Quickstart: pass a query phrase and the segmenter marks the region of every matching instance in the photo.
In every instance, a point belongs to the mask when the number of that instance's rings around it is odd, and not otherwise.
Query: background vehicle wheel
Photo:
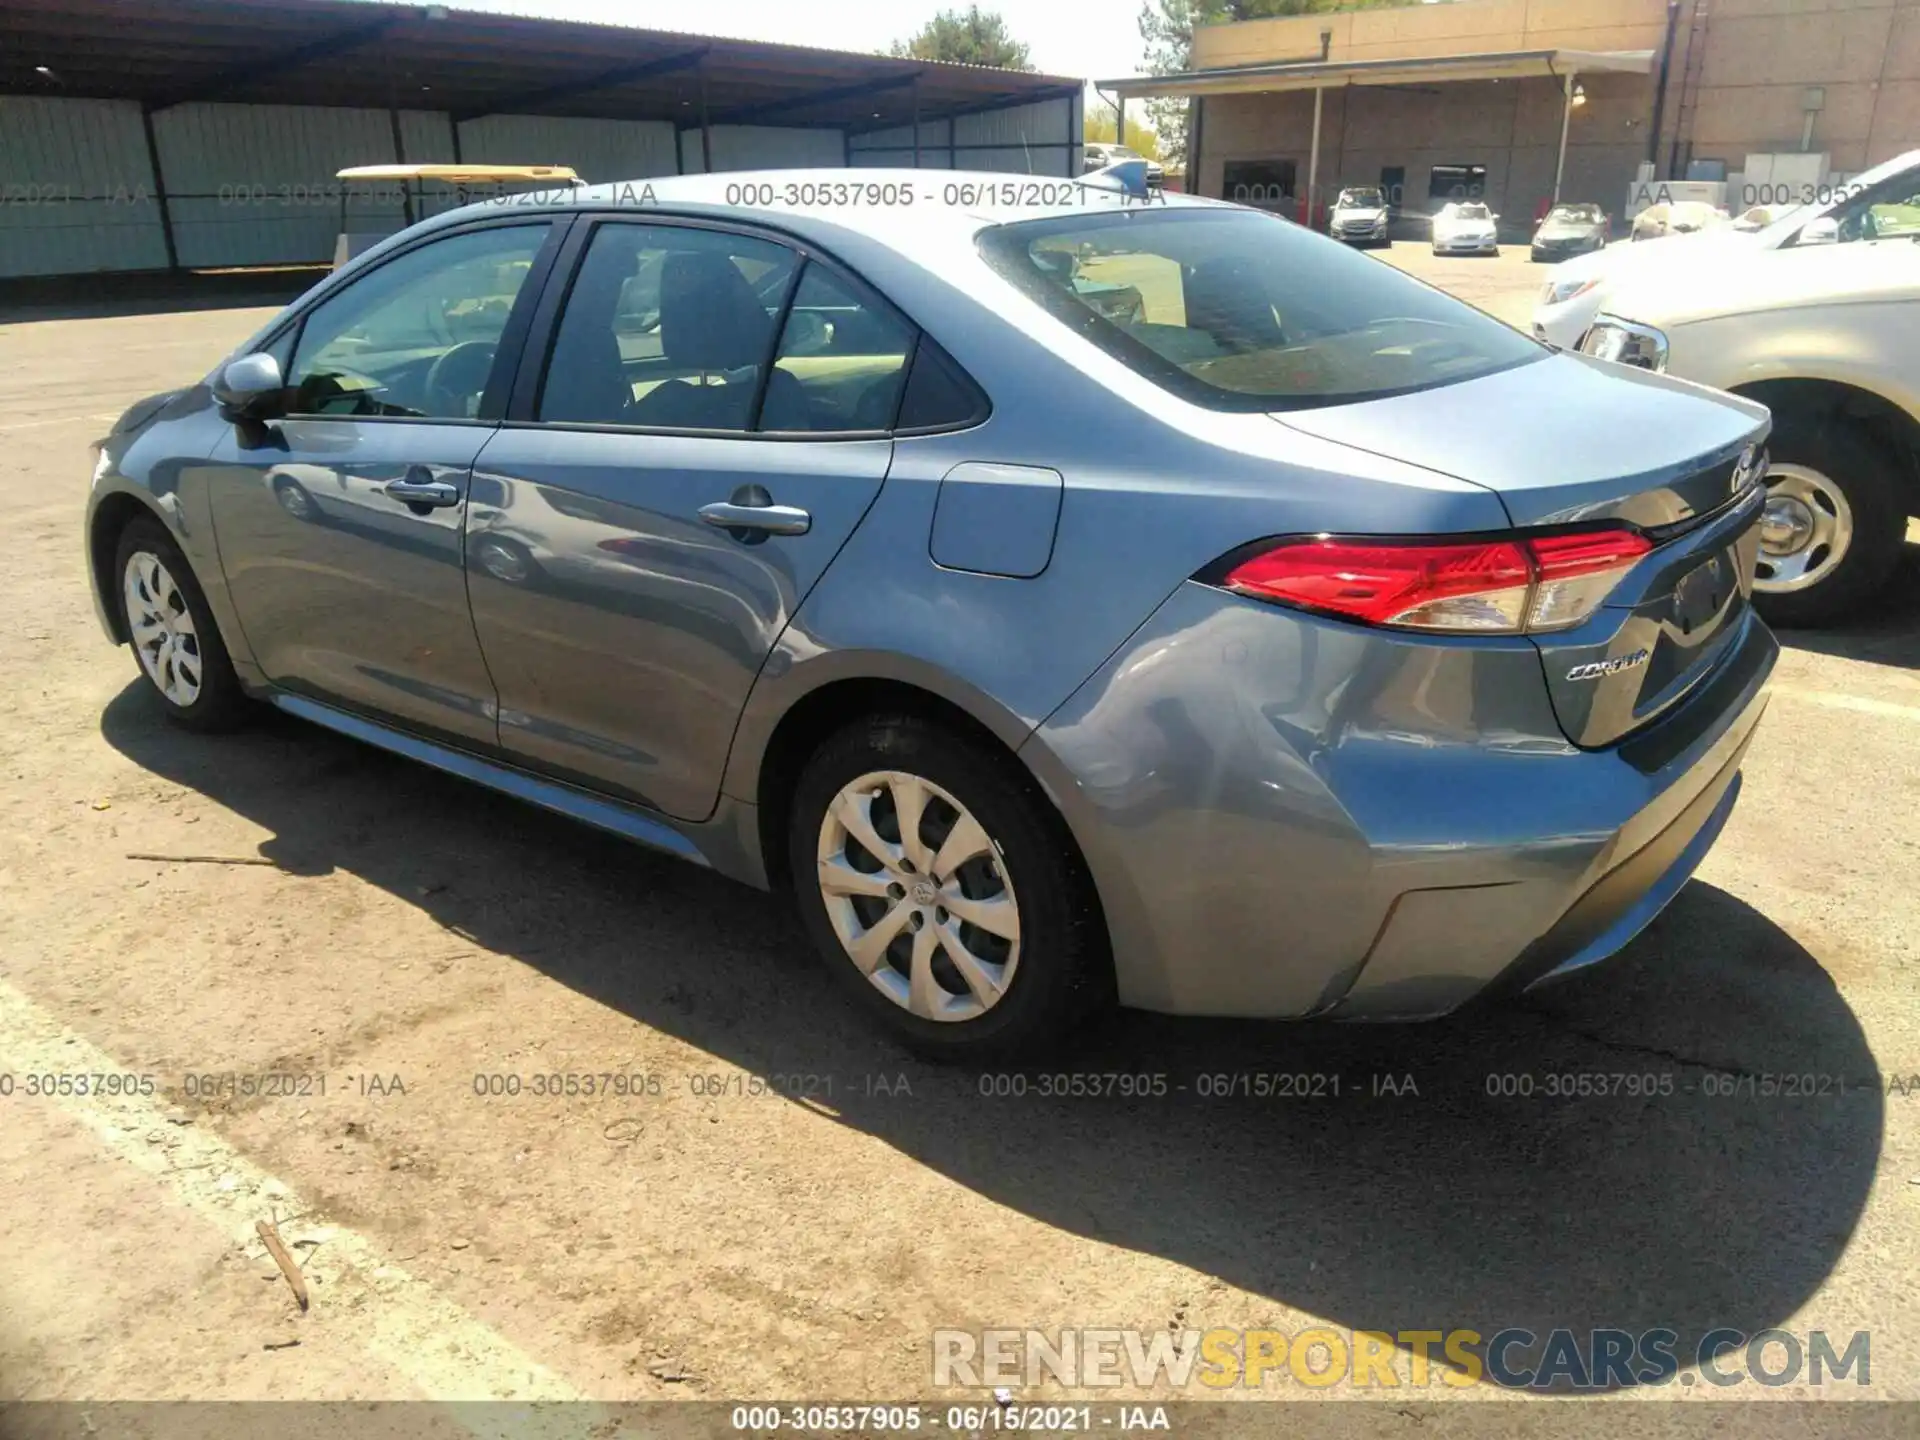
[[[250,708],[199,585],[177,545],[158,521],[142,517],[129,523],[118,538],[115,567],[122,616],[141,672],[172,722],[205,732],[226,729],[244,721]]]
[[[1798,416],[1789,411],[1779,414],[1769,448],[1768,493],[1755,586],[1755,605],[1769,622],[1787,627],[1829,624],[1853,612],[1889,579],[1898,562],[1906,531],[1906,513],[1897,466],[1865,430],[1843,419]]]
[[[911,714],[870,716],[834,735],[810,758],[798,782],[789,819],[789,865],[802,920],[821,955],[870,1015],[913,1050],[928,1058],[962,1060],[1014,1054],[1060,1038],[1109,996],[1111,975],[1104,921],[1080,856],[1060,817],[1017,764],[983,743]]]
[[[495,578],[507,584],[526,585],[541,576],[540,568],[530,552],[518,542],[501,536],[487,535],[475,542],[472,553],[475,562]]]

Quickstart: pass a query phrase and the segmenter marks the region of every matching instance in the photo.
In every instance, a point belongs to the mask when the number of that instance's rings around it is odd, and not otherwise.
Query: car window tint
[[[290,411],[298,414],[470,418],[477,413],[502,332],[549,227],[540,224],[489,228],[431,242],[377,267],[316,306],[304,321],[288,377]]]
[[[1173,207],[1019,222],[985,229],[978,243],[987,261],[1051,314],[1138,372],[1193,402],[1224,409],[1279,409],[1340,403],[1462,381],[1547,356],[1546,349],[1471,307],[1297,225],[1251,210]]]
[[[989,408],[986,398],[975,384],[931,339],[923,335],[918,344],[895,426],[900,431],[948,428],[976,424],[985,419]]]
[[[621,223],[598,226],[567,299],[550,357],[536,414],[542,421],[742,432],[747,428],[799,256],[780,244],[746,236],[694,228]]]
[[[775,431],[884,431],[893,425],[914,332],[886,306],[819,265],[810,263],[802,276],[784,326],[774,370],[769,381],[758,429]]]

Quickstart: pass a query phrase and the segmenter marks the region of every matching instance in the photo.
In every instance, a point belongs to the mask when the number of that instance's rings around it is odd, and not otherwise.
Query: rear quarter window
[[[1225,410],[1282,410],[1355,402],[1465,381],[1545,357],[1550,352],[1521,333],[1387,265],[1276,217],[1238,208],[1146,208],[1009,224],[983,230],[978,243],[986,261],[1055,318],[1162,387],[1198,404]]]

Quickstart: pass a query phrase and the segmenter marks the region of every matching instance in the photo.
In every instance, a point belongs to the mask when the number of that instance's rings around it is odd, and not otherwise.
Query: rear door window
[[[692,227],[609,223],[597,227],[564,306],[535,415],[546,422],[737,432],[749,430],[780,319],[800,258],[785,246],[761,238]]]
[[[786,320],[758,429],[773,431],[886,431],[893,425],[915,332],[888,307],[849,281],[818,264],[810,263],[804,273]]]

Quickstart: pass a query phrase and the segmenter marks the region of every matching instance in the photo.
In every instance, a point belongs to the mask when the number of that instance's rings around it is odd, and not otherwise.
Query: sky
[[[450,8],[505,12],[865,52],[883,50],[892,40],[911,37],[941,8],[965,8],[966,0],[701,0],[696,4],[663,0],[448,0]],[[981,8],[1000,12],[1014,38],[1029,45],[1032,63],[1042,72],[1105,80],[1139,72],[1143,46],[1137,27],[1138,0],[1109,0],[1105,5],[1071,4],[1061,0],[985,0]]]

